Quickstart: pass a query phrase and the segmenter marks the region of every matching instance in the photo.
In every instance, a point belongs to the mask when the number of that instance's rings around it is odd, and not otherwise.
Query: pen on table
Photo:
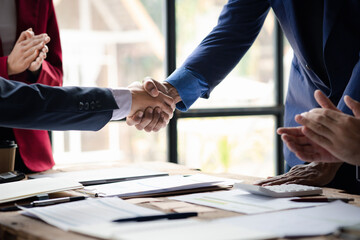
[[[113,220],[113,222],[123,222],[134,221],[139,222],[156,220],[161,219],[180,219],[197,216],[199,214],[196,212],[186,212],[182,213],[171,213],[155,215],[145,216],[136,217],[117,219],[118,220]]]
[[[47,206],[56,204],[69,202],[83,200],[87,198],[84,196],[77,196],[75,197],[65,197],[50,199],[44,200],[40,200],[34,201],[29,204],[21,205],[17,205],[9,207],[0,208],[0,211],[4,212],[9,211],[16,211],[21,209],[18,206],[27,208],[32,207]]]
[[[327,198],[305,198],[291,199],[291,201],[298,202],[331,202],[339,200],[344,202],[347,203],[350,201],[354,201],[354,199],[350,198],[340,198],[331,197]]]

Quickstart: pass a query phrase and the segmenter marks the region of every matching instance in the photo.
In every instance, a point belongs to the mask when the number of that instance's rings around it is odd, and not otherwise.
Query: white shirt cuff
[[[132,96],[130,90],[129,90],[126,88],[120,88],[116,89],[110,89],[112,92],[115,100],[118,106],[118,109],[114,109],[113,112],[113,114],[111,120],[119,120],[125,118],[130,113],[132,102]]]

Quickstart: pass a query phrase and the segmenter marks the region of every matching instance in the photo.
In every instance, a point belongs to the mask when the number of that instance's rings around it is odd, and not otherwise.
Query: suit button
[[[95,109],[95,102],[93,101],[91,101],[90,105],[90,109],[93,110]]]
[[[305,66],[307,70],[312,71],[311,67],[307,64]]]
[[[85,110],[89,110],[89,102],[85,102],[84,107]]]
[[[83,102],[79,102],[78,108],[81,112],[82,111],[84,107],[84,103]]]

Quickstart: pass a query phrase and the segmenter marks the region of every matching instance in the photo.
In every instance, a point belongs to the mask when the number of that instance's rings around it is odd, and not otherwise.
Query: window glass
[[[275,118],[272,116],[247,116],[243,117],[205,118],[178,119],[178,132],[179,162],[193,168],[197,168],[207,172],[227,172],[260,177],[265,177],[274,175],[275,171],[274,167],[275,131]]]
[[[146,76],[151,76],[157,79],[164,79],[164,38],[162,30],[163,21],[162,16],[163,0],[133,0],[129,1],[97,0],[63,0],[54,1],[60,32],[63,55],[64,81],[64,86],[78,85],[83,86],[109,87],[113,88],[126,86],[135,81],[141,81]],[[147,133],[128,126],[123,122],[112,122],[97,132],[80,132],[76,131],[62,132],[53,132],[53,138],[54,154],[57,165],[63,163],[97,161],[124,161],[151,160],[166,161],[166,128],[157,133]]]

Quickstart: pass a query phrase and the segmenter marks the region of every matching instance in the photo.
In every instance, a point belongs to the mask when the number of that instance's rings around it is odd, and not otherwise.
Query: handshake
[[[181,101],[181,99],[176,89],[170,84],[166,82],[161,83],[150,78],[146,78],[142,84],[136,82],[128,86],[132,96],[132,103],[130,112],[125,120],[129,126],[135,126],[139,130],[144,130],[148,132],[152,131],[156,132],[167,125],[172,117],[175,109],[175,104]]]

